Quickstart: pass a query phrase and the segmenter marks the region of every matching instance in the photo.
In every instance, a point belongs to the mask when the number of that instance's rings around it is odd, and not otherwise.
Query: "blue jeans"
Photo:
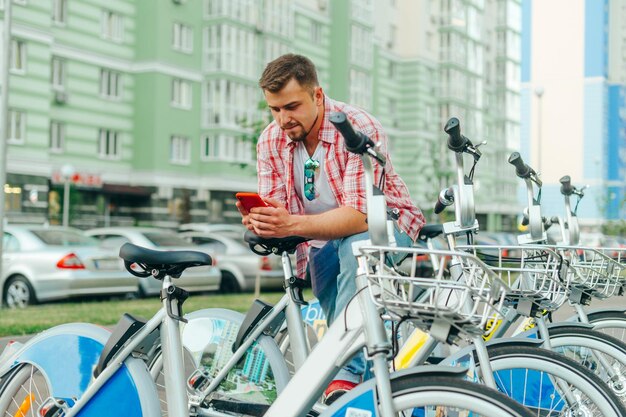
[[[357,234],[329,241],[321,248],[311,248],[309,255],[308,271],[310,276],[314,294],[318,299],[327,319],[328,327],[335,320],[346,307],[348,303],[356,293],[356,287],[355,278],[358,266],[356,258],[352,252],[352,242],[369,239],[368,231]],[[357,383],[361,382],[362,377],[365,372],[365,358],[362,351],[354,356],[348,364],[340,370],[335,379],[345,380]],[[412,240],[406,233],[396,230],[395,237],[398,246],[407,247],[412,246]]]

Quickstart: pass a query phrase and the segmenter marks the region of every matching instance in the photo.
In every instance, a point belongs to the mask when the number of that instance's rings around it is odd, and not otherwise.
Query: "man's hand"
[[[253,227],[250,223],[249,213],[243,206],[239,201],[236,201],[236,206],[242,216],[242,224],[249,230],[253,232],[254,232],[254,228]]]
[[[272,207],[256,207],[251,209],[247,216],[244,217],[243,223],[247,218],[248,224],[253,228],[247,227],[252,231],[259,236],[264,237],[284,237],[293,235],[294,218],[281,203],[276,200],[270,198],[263,200]],[[243,216],[242,210],[246,209],[240,208]]]

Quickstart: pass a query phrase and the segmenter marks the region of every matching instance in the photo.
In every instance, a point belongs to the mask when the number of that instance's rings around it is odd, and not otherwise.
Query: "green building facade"
[[[10,78],[7,174],[7,216],[9,221],[58,223],[61,219],[64,181],[71,181],[70,224],[80,227],[141,224],[169,227],[188,222],[239,222],[239,216],[234,206],[234,192],[256,190],[255,152],[252,137],[269,117],[256,82],[266,63],[287,51],[308,55],[317,65],[321,85],[330,97],[360,106],[379,118],[389,135],[393,163],[408,185],[414,200],[426,211],[432,207],[438,191],[450,181],[450,157],[444,149],[445,137],[441,129],[447,117],[455,115],[469,120],[466,135],[477,140],[507,123],[486,115],[493,107],[491,97],[506,90],[489,81],[482,65],[491,58],[479,53],[480,71],[442,52],[440,57],[398,52],[392,36],[402,37],[410,19],[391,24],[390,39],[380,36],[379,4],[371,0],[15,0],[12,9],[12,57]],[[516,193],[502,193],[503,164],[490,164],[480,188],[479,211],[493,228],[503,227],[516,209]],[[486,45],[480,32],[454,27],[450,11],[456,4],[420,0],[419,13],[433,13],[435,44],[450,42],[449,33],[456,33],[465,44],[474,43],[466,58]],[[474,81],[469,93],[450,88],[450,68],[463,72],[465,79]],[[487,7],[481,1],[457,1],[476,18],[484,18]],[[511,146],[502,139],[490,145],[490,153],[505,155]],[[401,13],[404,7],[415,7],[407,0],[380,0]],[[4,19],[4,0],[0,2],[0,16]],[[498,211],[489,202],[497,196]]]

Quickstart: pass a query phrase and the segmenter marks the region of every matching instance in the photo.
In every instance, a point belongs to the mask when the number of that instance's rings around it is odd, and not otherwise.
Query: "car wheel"
[[[23,308],[29,305],[37,304],[37,301],[34,290],[27,278],[21,275],[17,275],[10,278],[7,282],[4,293],[4,302],[7,307],[12,308]]]
[[[241,291],[241,288],[235,276],[231,272],[227,271],[221,271],[222,275],[222,279],[220,285],[220,292],[225,293],[237,293]]]

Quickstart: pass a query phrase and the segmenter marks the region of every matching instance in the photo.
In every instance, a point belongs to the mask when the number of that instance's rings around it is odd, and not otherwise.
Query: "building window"
[[[23,144],[25,140],[26,113],[21,111],[13,110],[9,110],[8,119],[8,130],[7,143],[14,144]]]
[[[53,0],[52,16],[52,20],[54,23],[64,25],[66,22],[67,4],[67,0]]]
[[[107,129],[100,129],[99,134],[98,150],[98,154],[100,158],[109,159],[120,159],[119,133],[115,131]]]
[[[201,142],[201,159],[204,161],[216,159],[219,157],[220,153],[219,140],[219,136],[203,136]]]
[[[56,57],[52,57],[51,74],[51,79],[52,89],[56,91],[65,91],[65,61]]]
[[[393,49],[395,47],[397,40],[397,27],[394,25],[390,25],[389,30],[389,37],[388,41],[387,46],[389,49]]]
[[[184,136],[172,135],[170,142],[170,162],[177,164],[182,164],[187,165],[190,163],[191,155],[190,139]]]
[[[353,69],[350,72],[350,103],[367,110],[371,108],[371,94],[372,88],[371,77],[364,72]]]
[[[234,128],[240,127],[244,127],[259,118],[258,105],[261,98],[258,88],[252,85],[244,84],[222,79],[223,80],[212,80],[206,83],[203,92],[204,96],[203,109],[203,127],[215,125],[230,126]]]
[[[101,36],[105,39],[109,39],[118,42],[122,42],[123,38],[123,20],[122,16],[114,12],[107,10],[103,10],[102,14],[101,29]]]
[[[105,69],[101,69],[100,78],[100,93],[103,97],[110,98],[121,98],[121,74],[117,72],[111,70]]]
[[[51,152],[58,153],[63,152],[64,148],[65,136],[65,124],[58,121],[50,121],[50,134],[49,149]]]
[[[252,147],[251,143],[240,138],[226,135],[208,135],[201,138],[201,158],[203,161],[218,160],[233,162],[250,162],[253,160]]]
[[[173,106],[187,109],[191,109],[192,97],[191,83],[188,81],[180,79],[172,79],[172,96],[171,103]]]
[[[193,30],[191,27],[184,25],[180,23],[173,23],[172,46],[174,50],[190,53],[193,51]]]
[[[11,43],[11,71],[19,73],[25,73],[26,69],[26,43],[21,40],[13,39]]]
[[[351,50],[351,62],[364,68],[371,68],[373,60],[373,52],[372,31],[364,27],[357,25],[351,25],[351,42],[350,46]]]
[[[311,21],[310,32],[310,38],[311,42],[315,45],[320,45],[322,42],[322,26],[319,22],[313,21]]]

